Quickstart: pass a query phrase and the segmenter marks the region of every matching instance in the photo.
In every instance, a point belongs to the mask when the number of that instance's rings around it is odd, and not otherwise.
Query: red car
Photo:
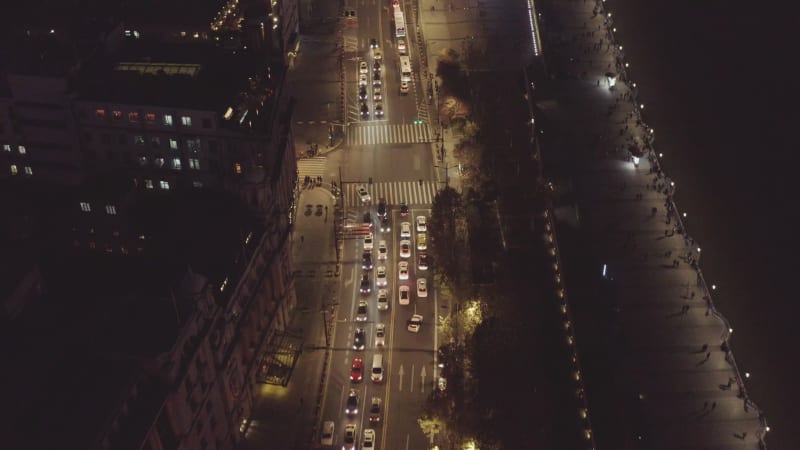
[[[362,358],[357,357],[353,359],[351,371],[350,380],[354,382],[361,382],[363,375],[363,362]]]

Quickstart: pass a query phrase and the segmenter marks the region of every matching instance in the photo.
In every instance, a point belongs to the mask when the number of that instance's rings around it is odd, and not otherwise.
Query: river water
[[[800,449],[800,435],[793,430],[800,417],[795,379],[798,367],[797,347],[800,337],[797,321],[800,304],[797,288],[798,220],[797,203],[800,179],[796,174],[800,144],[796,138],[800,125],[796,28],[800,23],[799,6],[789,5],[688,0],[609,0],[605,6],[614,19],[619,43],[623,45],[631,79],[639,86],[647,123],[656,130],[656,150],[665,153],[664,166],[677,185],[677,206],[688,215],[687,230],[702,246],[701,266],[708,281],[718,285],[713,301],[734,327],[732,344],[739,368],[753,375],[747,384],[752,399],[764,410],[772,431],[766,436],[770,449]]]

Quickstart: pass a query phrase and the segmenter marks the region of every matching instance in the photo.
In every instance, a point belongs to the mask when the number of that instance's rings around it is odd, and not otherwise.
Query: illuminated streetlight
[[[645,106],[643,103],[641,104],[640,105],[640,109],[641,109],[643,110]]]
[[[686,218],[687,217],[687,213],[685,211],[682,215],[683,218]]]
[[[659,152],[661,153],[658,154],[659,158],[663,158],[664,154],[663,156],[663,153]]]
[[[712,291],[715,290],[716,290],[716,285],[714,284],[712,284]]]
[[[623,50],[623,46],[621,44],[619,47],[620,52],[621,51]]]
[[[750,378],[750,374],[749,372],[745,372],[745,378],[748,379]]]
[[[609,19],[612,15],[612,13],[610,12],[608,12],[607,16]]]

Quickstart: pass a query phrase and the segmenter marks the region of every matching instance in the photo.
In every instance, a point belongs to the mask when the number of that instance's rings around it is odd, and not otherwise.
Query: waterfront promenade
[[[702,250],[691,240],[691,224],[671,198],[676,187],[658,165],[658,148],[633,84],[626,78],[624,55],[611,32],[612,25],[600,2],[577,0],[548,1],[542,17],[548,76],[536,80],[535,100],[547,137],[543,138],[546,169],[555,171],[562,200],[556,212],[561,227],[571,229],[559,234],[574,251],[565,255],[567,288],[574,310],[584,309],[575,320],[578,344],[595,341],[582,359],[595,361],[586,371],[589,403],[599,448],[704,449],[765,448],[766,418],[747,395],[745,375],[737,370],[731,338],[732,325],[714,309],[712,287],[705,284],[701,269]],[[635,148],[643,151],[637,165],[634,161]],[[609,386],[596,382],[609,379]],[[596,363],[605,358],[608,364]]]

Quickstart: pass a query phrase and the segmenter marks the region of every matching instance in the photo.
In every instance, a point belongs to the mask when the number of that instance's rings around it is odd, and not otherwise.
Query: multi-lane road
[[[374,227],[373,269],[362,269],[362,255],[365,250],[364,238],[345,238],[343,252],[329,370],[325,383],[319,430],[326,421],[334,421],[333,448],[343,446],[346,424],[356,425],[357,447],[361,448],[364,429],[375,429],[377,448],[428,448],[432,438],[423,433],[417,422],[427,398],[435,387],[437,378],[436,355],[437,342],[436,325],[440,307],[433,280],[434,267],[419,270],[417,216],[430,216],[430,204],[439,186],[436,180],[427,103],[419,100],[424,96],[417,91],[417,67],[408,93],[400,93],[400,67],[393,18],[393,4],[388,0],[357,0],[344,3],[348,18],[343,39],[345,70],[345,140],[340,150],[320,159],[300,161],[301,178],[306,175],[341,178],[345,216],[360,218],[367,211],[376,219],[379,199],[386,198],[391,231],[382,233],[378,224]],[[387,274],[388,310],[378,311],[376,278],[378,266],[384,266]],[[374,39],[382,54],[379,69],[382,115],[376,115]],[[370,377],[375,353],[383,355],[384,381],[374,383]],[[357,356],[363,360],[363,381],[353,382],[350,378],[352,363]],[[358,414],[345,414],[347,399],[351,388],[358,394]],[[377,424],[369,422],[372,398],[381,400],[381,421]],[[423,323],[418,333],[409,332],[406,322],[415,314],[423,315]],[[366,340],[364,350],[353,349],[356,328],[365,329]],[[376,345],[376,326],[379,322],[386,326],[385,346]],[[372,202],[362,203],[355,188],[363,183],[372,196]],[[409,305],[399,305],[399,288],[402,284],[410,287]],[[359,300],[367,300],[367,321],[356,321]],[[429,294],[421,299],[416,289],[419,277],[427,280]],[[359,292],[363,273],[369,273],[371,293]],[[408,261],[408,280],[399,280],[399,261]],[[401,258],[401,239],[411,241],[409,258]],[[378,247],[380,241],[386,241],[388,252],[386,260],[379,260]],[[400,239],[401,222],[410,223],[412,236]],[[366,88],[366,113],[362,113],[361,84]],[[401,216],[400,202],[410,205],[409,215]],[[406,37],[408,51],[414,51],[413,41]],[[362,73],[362,62],[366,63],[367,73]]]

